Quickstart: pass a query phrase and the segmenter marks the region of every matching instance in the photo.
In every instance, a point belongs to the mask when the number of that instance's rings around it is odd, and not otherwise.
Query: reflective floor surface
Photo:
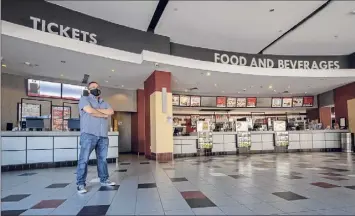
[[[355,215],[355,158],[351,154],[341,153],[292,153],[290,154],[270,154],[243,156],[226,156],[186,158],[178,159],[171,163],[158,163],[146,160],[142,157],[123,155],[118,163],[109,165],[111,180],[117,182],[118,186],[114,187],[101,187],[98,182],[95,165],[89,167],[88,179],[89,193],[82,195],[77,194],[75,182],[75,168],[61,168],[2,173],[2,215],[165,215],[313,215]]]

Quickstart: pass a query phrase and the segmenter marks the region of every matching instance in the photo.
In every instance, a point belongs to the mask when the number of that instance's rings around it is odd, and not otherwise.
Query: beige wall
[[[6,123],[16,123],[17,119],[17,103],[21,102],[21,98],[28,98],[26,95],[26,79],[30,77],[2,73],[1,82],[2,83],[1,88],[1,129],[4,130],[6,129]],[[110,104],[115,111],[128,112],[136,112],[137,109],[136,104],[136,91],[102,87],[102,95],[105,100]],[[46,115],[50,114],[50,106],[48,102],[39,102],[31,100],[27,100],[23,102],[25,103],[41,104],[42,111],[42,115]],[[73,82],[47,78],[39,77],[35,77],[31,76],[31,78],[50,81],[61,82],[71,84],[80,84],[77,82]],[[64,101],[68,102],[75,103],[75,101],[71,101],[58,99],[44,99],[47,100],[51,100],[54,105],[58,105],[62,106]],[[78,117],[78,109],[76,105],[71,105],[72,109],[72,117]],[[38,98],[32,98],[35,99],[40,99]]]
[[[162,92],[156,92],[150,95],[150,115],[151,137],[151,152],[158,153],[166,153],[173,152],[173,131],[172,122],[168,122],[168,117],[172,117],[172,94],[167,92],[167,112],[165,113],[162,112]]]

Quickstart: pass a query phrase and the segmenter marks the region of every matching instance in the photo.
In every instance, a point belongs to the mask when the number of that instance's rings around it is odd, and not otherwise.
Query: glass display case
[[[289,144],[289,135],[288,131],[284,131],[282,132],[275,132],[275,146],[288,146]]]
[[[198,149],[200,149],[211,150],[213,146],[212,133],[210,129],[210,126],[209,121],[198,121],[197,123],[198,141]]]
[[[251,133],[247,131],[238,131],[237,134],[237,148],[247,148],[251,147]]]

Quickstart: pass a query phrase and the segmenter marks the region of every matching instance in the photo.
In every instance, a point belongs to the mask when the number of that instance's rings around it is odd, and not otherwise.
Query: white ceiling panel
[[[338,55],[349,54],[355,52],[355,1],[332,1],[329,5],[294,31],[287,35],[264,52],[266,54],[309,55]]]
[[[158,1],[152,1],[146,0],[148,1],[48,1],[50,2],[72,10],[79,12],[98,18],[117,24],[141,30],[146,31],[149,25],[158,3]]]
[[[322,5],[325,1],[169,1],[167,6],[155,30],[155,33],[171,37],[172,41],[178,43],[194,46],[221,50],[250,53],[257,53],[277,38],[315,10]]]

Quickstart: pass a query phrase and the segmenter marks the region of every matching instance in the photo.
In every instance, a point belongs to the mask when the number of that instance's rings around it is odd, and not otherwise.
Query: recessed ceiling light
[[[59,76],[63,77],[65,75],[62,74]]]
[[[243,91],[246,91],[248,89],[243,89]]]
[[[290,89],[290,85],[289,84],[288,89]]]
[[[272,90],[275,92],[276,92],[276,89]]]
[[[7,67],[6,64],[1,64],[3,65],[1,66],[6,68]]]
[[[269,85],[269,89],[272,89],[274,87],[271,85]]]
[[[186,92],[189,90],[185,89],[185,93]]]
[[[255,87],[253,86],[253,85],[249,87],[251,88]]]
[[[355,15],[355,10],[352,10],[350,13],[350,14]]]
[[[108,83],[107,79],[105,82]]]
[[[116,70],[113,69],[110,71],[114,72]]]
[[[276,10],[272,8],[272,9],[269,10],[269,12],[274,12]]]
[[[237,93],[240,94],[240,92]]]
[[[217,84],[214,84],[215,87],[217,87]]]
[[[307,92],[304,93],[307,94]]]
[[[32,64],[29,62],[25,62],[24,64],[28,65],[28,66]]]
[[[209,72],[207,72],[206,75],[209,76],[212,74]]]
[[[222,91],[223,94],[225,91]]]
[[[125,85],[121,85],[122,89],[124,86]]]

